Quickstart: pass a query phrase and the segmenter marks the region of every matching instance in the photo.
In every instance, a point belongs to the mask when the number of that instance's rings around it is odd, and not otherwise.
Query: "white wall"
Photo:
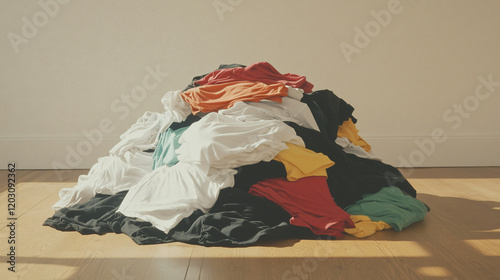
[[[250,64],[259,61],[268,61],[281,72],[304,75],[319,89],[330,89],[354,106],[360,133],[373,147],[375,152],[387,162],[399,166],[477,166],[500,165],[500,120],[498,110],[500,103],[500,1],[432,1],[388,0],[366,1],[266,1],[262,0],[144,1],[97,1],[42,0],[38,1],[0,1],[0,32],[4,39],[0,41],[0,99],[0,169],[6,169],[7,162],[16,161],[19,168],[89,168],[100,156],[104,156],[120,135],[146,111],[162,111],[160,100],[166,91],[185,88],[193,76],[212,71],[222,63]],[[130,96],[149,76],[156,78],[142,101],[122,101],[123,96]],[[71,152],[90,144],[89,154],[76,156]],[[489,88],[482,86],[481,79],[493,80]],[[98,139],[91,143],[87,138],[88,133]],[[433,132],[442,136],[430,141]],[[465,108],[463,114],[458,113],[458,105]],[[375,14],[384,19],[377,23]]]

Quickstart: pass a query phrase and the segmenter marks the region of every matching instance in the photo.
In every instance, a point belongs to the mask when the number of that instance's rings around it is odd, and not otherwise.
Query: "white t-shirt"
[[[98,193],[107,194],[115,194],[122,191],[127,190],[140,181],[144,176],[152,171],[153,160],[152,153],[137,152],[133,153],[127,151],[122,156],[112,155],[99,158],[97,162],[93,165],[88,174],[79,176],[77,185],[72,188],[62,188],[59,193],[60,200],[54,204],[52,208],[57,211],[63,208],[87,202]]]
[[[280,151],[288,148],[285,143],[290,143],[304,147],[304,141],[297,135],[293,129],[281,121],[277,120],[262,120],[242,121],[235,118],[213,112],[208,114],[200,120],[189,127],[179,139],[180,146],[177,151],[179,161],[200,164],[205,167],[222,168],[234,168],[259,162],[272,160]]]
[[[283,97],[281,103],[268,100],[262,100],[259,102],[237,102],[230,109],[219,110],[219,113],[228,116],[235,117],[240,120],[244,121],[249,120],[270,120],[274,119],[284,121],[290,121],[298,124],[299,125],[319,131],[319,128],[307,104],[288,97]]]
[[[214,205],[218,197],[220,189],[234,186],[234,174],[237,172],[233,169],[210,169],[207,174],[200,166],[193,164],[180,162],[171,167],[165,166],[161,166],[146,176],[137,184],[129,190],[117,211],[123,213],[125,216],[132,217],[151,222],[153,226],[165,232],[167,232],[174,227],[184,218],[189,216],[197,209],[207,212]]]

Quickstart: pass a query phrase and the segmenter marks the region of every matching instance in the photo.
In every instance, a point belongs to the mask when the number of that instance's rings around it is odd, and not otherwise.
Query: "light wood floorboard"
[[[124,234],[84,235],[73,232],[61,232],[49,227],[42,226],[43,221],[54,213],[51,207],[58,199],[59,189],[73,187],[79,175],[86,174],[89,170],[73,170],[65,173],[61,181],[52,170],[17,170],[16,175],[16,273],[8,272],[9,235],[7,204],[7,171],[1,170],[0,193],[0,279],[113,279],[117,280],[150,279],[232,279],[449,279],[500,279],[500,167],[468,168],[422,168],[401,170],[419,193],[418,198],[431,206],[431,211],[425,219],[399,232],[387,229],[363,240],[347,235],[341,240],[283,240],[263,243],[245,248],[204,247],[179,243],[139,246]]]

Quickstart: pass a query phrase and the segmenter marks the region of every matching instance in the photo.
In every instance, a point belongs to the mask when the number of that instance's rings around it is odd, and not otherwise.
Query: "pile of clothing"
[[[211,73],[195,77],[184,90],[168,91],[162,99],[165,112],[147,112],[120,137],[120,141],[84,175],[80,176],[77,186],[60,190],[60,199],[53,207],[57,212],[43,223],[59,230],[78,231],[83,234],[125,233],[138,244],[151,244],[177,241],[208,246],[247,246],[264,240],[296,238],[340,238],[346,233],[359,237],[369,236],[380,230],[391,228],[398,231],[424,218],[428,210],[428,206],[416,199],[416,191],[396,168],[384,163],[373,154],[370,146],[358,133],[353,107],[329,90],[313,91],[313,85],[303,76],[295,74],[282,74],[266,61],[247,66],[236,64],[222,65]]]

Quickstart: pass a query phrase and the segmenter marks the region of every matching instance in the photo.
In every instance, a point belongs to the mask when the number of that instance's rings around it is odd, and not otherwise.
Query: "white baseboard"
[[[431,139],[420,137],[363,137],[372,146],[374,153],[387,163],[397,167],[418,167],[471,166],[500,166],[500,137],[476,136],[472,137],[448,137],[444,142],[431,144]],[[8,162],[16,162],[16,169],[88,169],[95,163],[99,157],[106,156],[113,145],[118,142],[119,138],[104,138],[98,143],[92,143],[84,138],[29,138],[7,139],[0,139],[0,169],[7,169]]]
[[[97,162],[97,158],[109,155],[109,151],[119,140],[118,136],[117,138],[105,138],[93,143],[85,138],[60,138],[56,139],[36,138],[0,139],[0,144],[1,164],[0,169],[6,169],[9,162],[16,162],[16,169],[88,169]]]
[[[455,137],[450,136],[439,143],[430,138],[418,137],[398,137],[390,138],[382,137],[364,138],[372,147],[373,151],[377,155],[385,162],[397,167],[449,167],[482,166],[500,166],[500,137],[493,136]]]

